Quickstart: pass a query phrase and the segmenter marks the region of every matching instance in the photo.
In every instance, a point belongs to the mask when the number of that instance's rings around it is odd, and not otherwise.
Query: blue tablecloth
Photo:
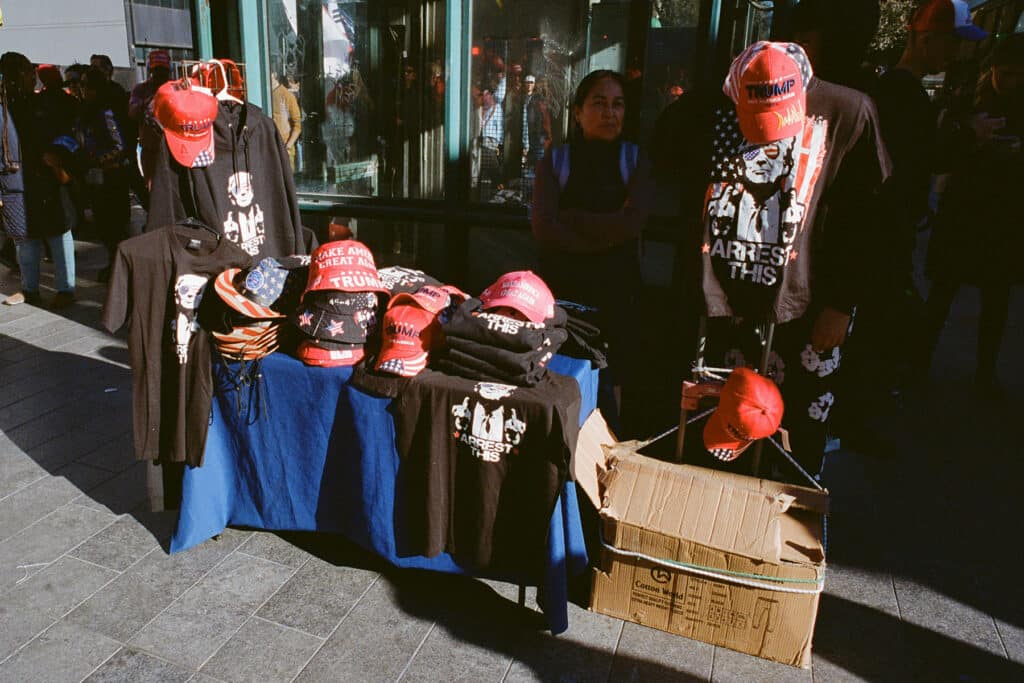
[[[276,531],[327,531],[341,534],[398,567],[427,569],[458,574],[473,574],[445,553],[433,558],[397,555],[394,518],[398,463],[391,399],[374,397],[350,385],[351,368],[311,368],[279,352],[263,359],[261,391],[217,390],[202,468],[186,468],[179,521],[169,549],[172,553],[186,550],[222,532],[229,524]],[[585,570],[587,559],[574,483],[568,481],[556,504],[549,528],[545,577],[496,575],[490,577],[544,587],[544,610],[553,634],[567,630],[567,580]],[[597,371],[590,370],[590,363],[556,355],[550,366],[554,371],[577,378],[582,393],[581,423],[597,404]],[[219,388],[225,384],[224,366],[214,365],[214,376]]]

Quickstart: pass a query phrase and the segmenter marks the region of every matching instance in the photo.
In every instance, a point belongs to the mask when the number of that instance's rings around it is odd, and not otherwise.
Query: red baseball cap
[[[524,315],[530,322],[541,323],[554,316],[555,299],[545,282],[532,271],[513,271],[503,275],[480,295],[484,311],[501,307],[509,307]]]
[[[779,428],[783,414],[783,401],[777,385],[769,378],[762,376],[747,368],[738,368],[733,370],[721,391],[718,407],[707,421],[703,434],[705,446],[714,457],[724,461],[733,460],[755,441],[773,435]]]
[[[214,147],[213,124],[218,112],[218,102],[212,95],[201,92],[180,81],[169,81],[160,87],[154,96],[153,105],[154,116],[162,127],[171,154],[178,163],[189,168],[197,168],[211,165],[214,160]]]
[[[802,48],[794,43],[760,41],[748,47],[734,60],[722,90],[734,101],[740,129],[747,141],[754,144],[766,144],[798,135],[803,129],[806,113],[806,88],[813,74],[810,63]]]
[[[954,33],[963,39],[976,42],[988,37],[989,33],[976,25],[972,21],[968,4],[963,0],[932,0],[920,6],[911,18],[909,26],[910,30],[916,32],[937,32]]]
[[[372,291],[390,293],[382,283],[375,265],[373,254],[366,246],[356,240],[342,240],[325,243],[315,250],[311,257],[306,293],[321,290],[356,292]]]
[[[375,370],[405,377],[413,377],[426,368],[430,351],[442,344],[443,336],[438,315],[448,304],[449,295],[437,287],[424,288],[414,294],[400,293],[393,298],[383,319],[381,348]],[[432,290],[423,294],[423,289]],[[443,296],[435,297],[435,293]]]
[[[170,54],[165,50],[160,49],[150,50],[147,59],[147,65],[150,70],[155,68],[162,67],[170,69],[171,65],[171,61]]]

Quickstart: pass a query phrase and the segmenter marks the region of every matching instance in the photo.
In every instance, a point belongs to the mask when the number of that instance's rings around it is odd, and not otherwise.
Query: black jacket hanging
[[[254,105],[222,102],[214,123],[215,159],[211,165],[203,168],[186,169],[174,161],[165,144],[158,146],[153,174],[147,232],[192,216],[213,227],[257,260],[267,257],[306,253],[294,182],[287,152],[272,120]]]

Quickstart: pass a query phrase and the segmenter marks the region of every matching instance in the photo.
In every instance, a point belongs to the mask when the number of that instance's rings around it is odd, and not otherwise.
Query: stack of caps
[[[377,271],[383,285],[393,295],[400,293],[414,293],[424,286],[441,286],[441,282],[422,271],[398,266],[391,266]]]
[[[413,377],[426,368],[430,352],[442,346],[444,338],[441,326],[446,311],[466,300],[468,296],[453,286],[422,285],[415,293],[399,292],[390,301],[383,320],[381,348],[375,367],[378,371],[405,377]]]
[[[308,365],[327,367],[354,365],[363,360],[366,342],[376,331],[378,319],[378,293],[389,292],[380,281],[371,251],[358,241],[346,240],[324,244],[312,253],[307,287],[293,320],[304,336],[297,349],[297,357]]]
[[[257,360],[278,349],[280,322],[295,305],[302,290],[308,256],[288,257],[263,259],[254,267],[246,270],[235,268],[226,270],[216,278],[214,287],[218,297],[214,305],[203,312],[205,324],[211,331],[214,346],[223,357],[233,360]]]
[[[445,337],[445,347],[432,364],[434,368],[446,373],[474,379],[533,387],[543,379],[550,359],[567,339],[565,311],[554,304],[554,298],[544,281],[531,271],[517,271],[505,274],[483,292],[479,299],[469,299],[456,310],[449,321],[441,326]]]

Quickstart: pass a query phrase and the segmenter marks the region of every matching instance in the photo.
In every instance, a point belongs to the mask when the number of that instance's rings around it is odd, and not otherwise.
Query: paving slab
[[[116,518],[108,513],[85,509],[72,505],[65,505],[26,529],[0,543],[0,594],[25,581],[33,575],[114,522]]]
[[[253,533],[239,549],[240,552],[272,561],[289,567],[298,568],[307,562],[311,557],[309,553],[281,536],[272,532],[261,531]]]
[[[88,677],[85,683],[185,683],[193,676],[193,672],[137,649],[127,647],[121,649]]]
[[[245,622],[242,626],[201,669],[201,673],[208,674],[229,683],[246,683],[259,680],[263,683],[287,683],[294,679],[324,641],[320,638],[254,617]]]
[[[69,621],[95,630],[121,642],[128,642],[134,635],[240,545],[247,535],[233,530],[227,530],[218,541],[208,541],[184,553],[167,555],[160,549],[154,550],[68,615]]]
[[[429,619],[409,614],[399,606],[399,589],[388,580],[378,579],[371,587],[295,680],[304,683],[354,680],[370,682],[396,680],[426,637],[433,622]]]
[[[706,681],[711,679],[714,650],[714,646],[698,641],[631,623],[625,623],[618,643],[609,681],[613,683],[651,683],[677,681]]]
[[[336,566],[317,558],[310,558],[270,599],[256,614],[262,618],[324,638],[330,635],[378,576],[376,572],[355,567]]]
[[[25,683],[29,681],[45,681],[49,683],[79,683],[121,648],[121,643],[85,628],[63,622],[59,622],[38,636],[0,666],[0,683]]]
[[[29,457],[25,456],[19,449],[12,449],[8,451],[0,449],[0,501],[4,498],[47,475],[47,470]]]
[[[160,542],[157,536],[137,520],[129,516],[123,516],[73,550],[70,555],[117,571],[123,571],[151,551],[160,547]],[[71,504],[80,510],[82,515],[106,515],[110,514]]]
[[[75,558],[64,557],[4,594],[0,603],[0,658],[5,658],[62,617],[69,611],[117,576],[116,572],[83,562]]]
[[[516,660],[507,674],[506,681],[514,682],[559,680],[570,681],[607,680],[611,672],[614,652],[624,625],[622,621],[588,611],[570,603],[569,610],[570,630],[556,637],[542,631],[525,632],[515,651]]]
[[[250,616],[291,577],[295,570],[272,562],[235,552],[158,615],[131,639],[130,644],[196,670],[227,641]]]
[[[7,539],[81,495],[81,491],[73,483],[62,477],[47,477],[38,480],[1,500],[0,501],[0,540]]]
[[[715,647],[711,681],[715,683],[749,683],[754,680],[763,683],[809,683],[813,680],[811,669],[801,669],[751,656],[721,647]]]

